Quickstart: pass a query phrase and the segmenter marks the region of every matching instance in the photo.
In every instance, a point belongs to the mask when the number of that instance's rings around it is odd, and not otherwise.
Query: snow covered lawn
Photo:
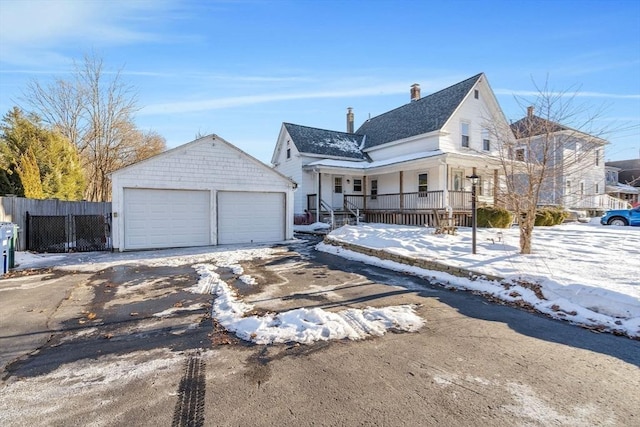
[[[470,270],[480,276],[484,274],[505,278],[501,283],[476,277],[462,278],[439,272],[426,270],[365,255],[322,243],[318,245],[317,249],[367,263],[431,278],[448,286],[486,293],[506,301],[528,303],[540,312],[599,330],[606,330],[640,338],[640,227],[600,226],[595,219],[589,224],[565,224],[553,227],[535,227],[533,246],[534,255],[519,255],[519,234],[517,229],[477,229],[477,254],[471,254],[471,228],[460,228],[457,235],[436,234],[430,228],[377,224],[365,224],[358,226],[346,226],[329,233],[328,238],[338,242],[344,242],[408,257],[425,259]]]

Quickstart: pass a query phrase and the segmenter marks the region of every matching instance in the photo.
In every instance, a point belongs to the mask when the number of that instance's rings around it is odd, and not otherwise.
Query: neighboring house
[[[112,233],[114,250],[125,250],[282,241],[293,237],[293,204],[294,182],[216,135],[208,135],[112,173]]]
[[[606,162],[606,166],[611,166],[619,168],[618,178],[618,182],[640,188],[640,158],[636,159],[617,161],[612,161]]]
[[[533,163],[545,168],[545,176],[539,197],[539,205],[561,206],[567,209],[584,210],[594,213],[609,209],[623,208],[627,204],[623,201],[612,197],[606,194],[605,177],[604,148],[608,141],[534,115],[534,107],[528,107],[527,116],[510,125],[516,139],[512,154],[514,158]],[[547,156],[541,155],[546,150]]]
[[[634,206],[640,202],[640,159],[635,160],[606,162],[605,166],[606,174],[606,192],[611,196],[624,200]]]
[[[352,109],[347,110],[347,132],[320,129],[283,122],[271,160],[275,169],[298,183],[299,188],[295,195],[295,214],[302,215],[307,210],[312,213],[338,211],[357,213],[372,222],[388,222],[423,225],[435,209],[452,211],[461,221],[467,221],[471,205],[471,182],[467,177],[475,173],[480,177],[478,193],[480,203],[494,204],[500,168],[495,145],[486,126],[488,117],[497,118],[503,126],[509,127],[485,75],[481,73],[421,99],[419,84],[411,87],[411,102],[400,107],[367,120],[354,133]]]

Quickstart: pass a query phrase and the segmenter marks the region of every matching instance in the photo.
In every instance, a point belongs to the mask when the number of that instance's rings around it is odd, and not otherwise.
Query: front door
[[[344,185],[344,180],[343,176],[335,176],[334,174],[333,179],[332,204],[333,209],[342,210],[344,205],[344,190],[343,183]]]

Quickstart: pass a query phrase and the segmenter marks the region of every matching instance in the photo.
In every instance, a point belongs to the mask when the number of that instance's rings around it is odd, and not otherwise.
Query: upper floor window
[[[600,194],[599,189],[599,184],[597,183],[596,182],[594,186],[595,194]]]
[[[461,146],[464,147],[469,147],[469,140],[470,142],[469,133],[469,123],[462,122],[461,125]]]
[[[377,199],[378,189],[378,181],[377,179],[373,179],[372,181],[371,179],[371,198],[372,200],[376,200]]]
[[[526,153],[524,148],[517,148],[515,151],[515,160],[521,161],[525,161]]]
[[[342,181],[342,177],[335,177],[334,180],[334,193],[340,194],[343,192]]]
[[[286,158],[289,159],[291,158],[291,149],[289,148],[287,148],[286,153]]]
[[[474,90],[474,97],[475,99],[479,99],[479,90],[475,89],[477,90]]]
[[[353,187],[353,191],[356,192],[362,192],[362,179],[354,179]]]
[[[418,187],[419,197],[425,197],[428,190],[428,174],[424,173],[425,174],[419,174],[418,177]]]
[[[491,147],[490,139],[489,136],[489,132],[487,129],[483,129],[482,134],[483,150],[486,151],[490,151]]]
[[[596,149],[595,152],[595,165],[598,166],[599,166],[600,162],[600,150]]]

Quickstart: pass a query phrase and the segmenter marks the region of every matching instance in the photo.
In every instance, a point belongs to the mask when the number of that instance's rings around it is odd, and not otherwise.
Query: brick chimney
[[[354,117],[353,108],[348,106],[347,111],[347,133],[353,133],[354,131]]]
[[[534,115],[534,106],[528,106],[527,109],[527,116],[528,118],[532,118]]]
[[[410,90],[411,97],[411,101],[416,101],[420,99],[421,98],[420,91],[420,85],[416,83],[412,85],[411,86],[411,92]]]

